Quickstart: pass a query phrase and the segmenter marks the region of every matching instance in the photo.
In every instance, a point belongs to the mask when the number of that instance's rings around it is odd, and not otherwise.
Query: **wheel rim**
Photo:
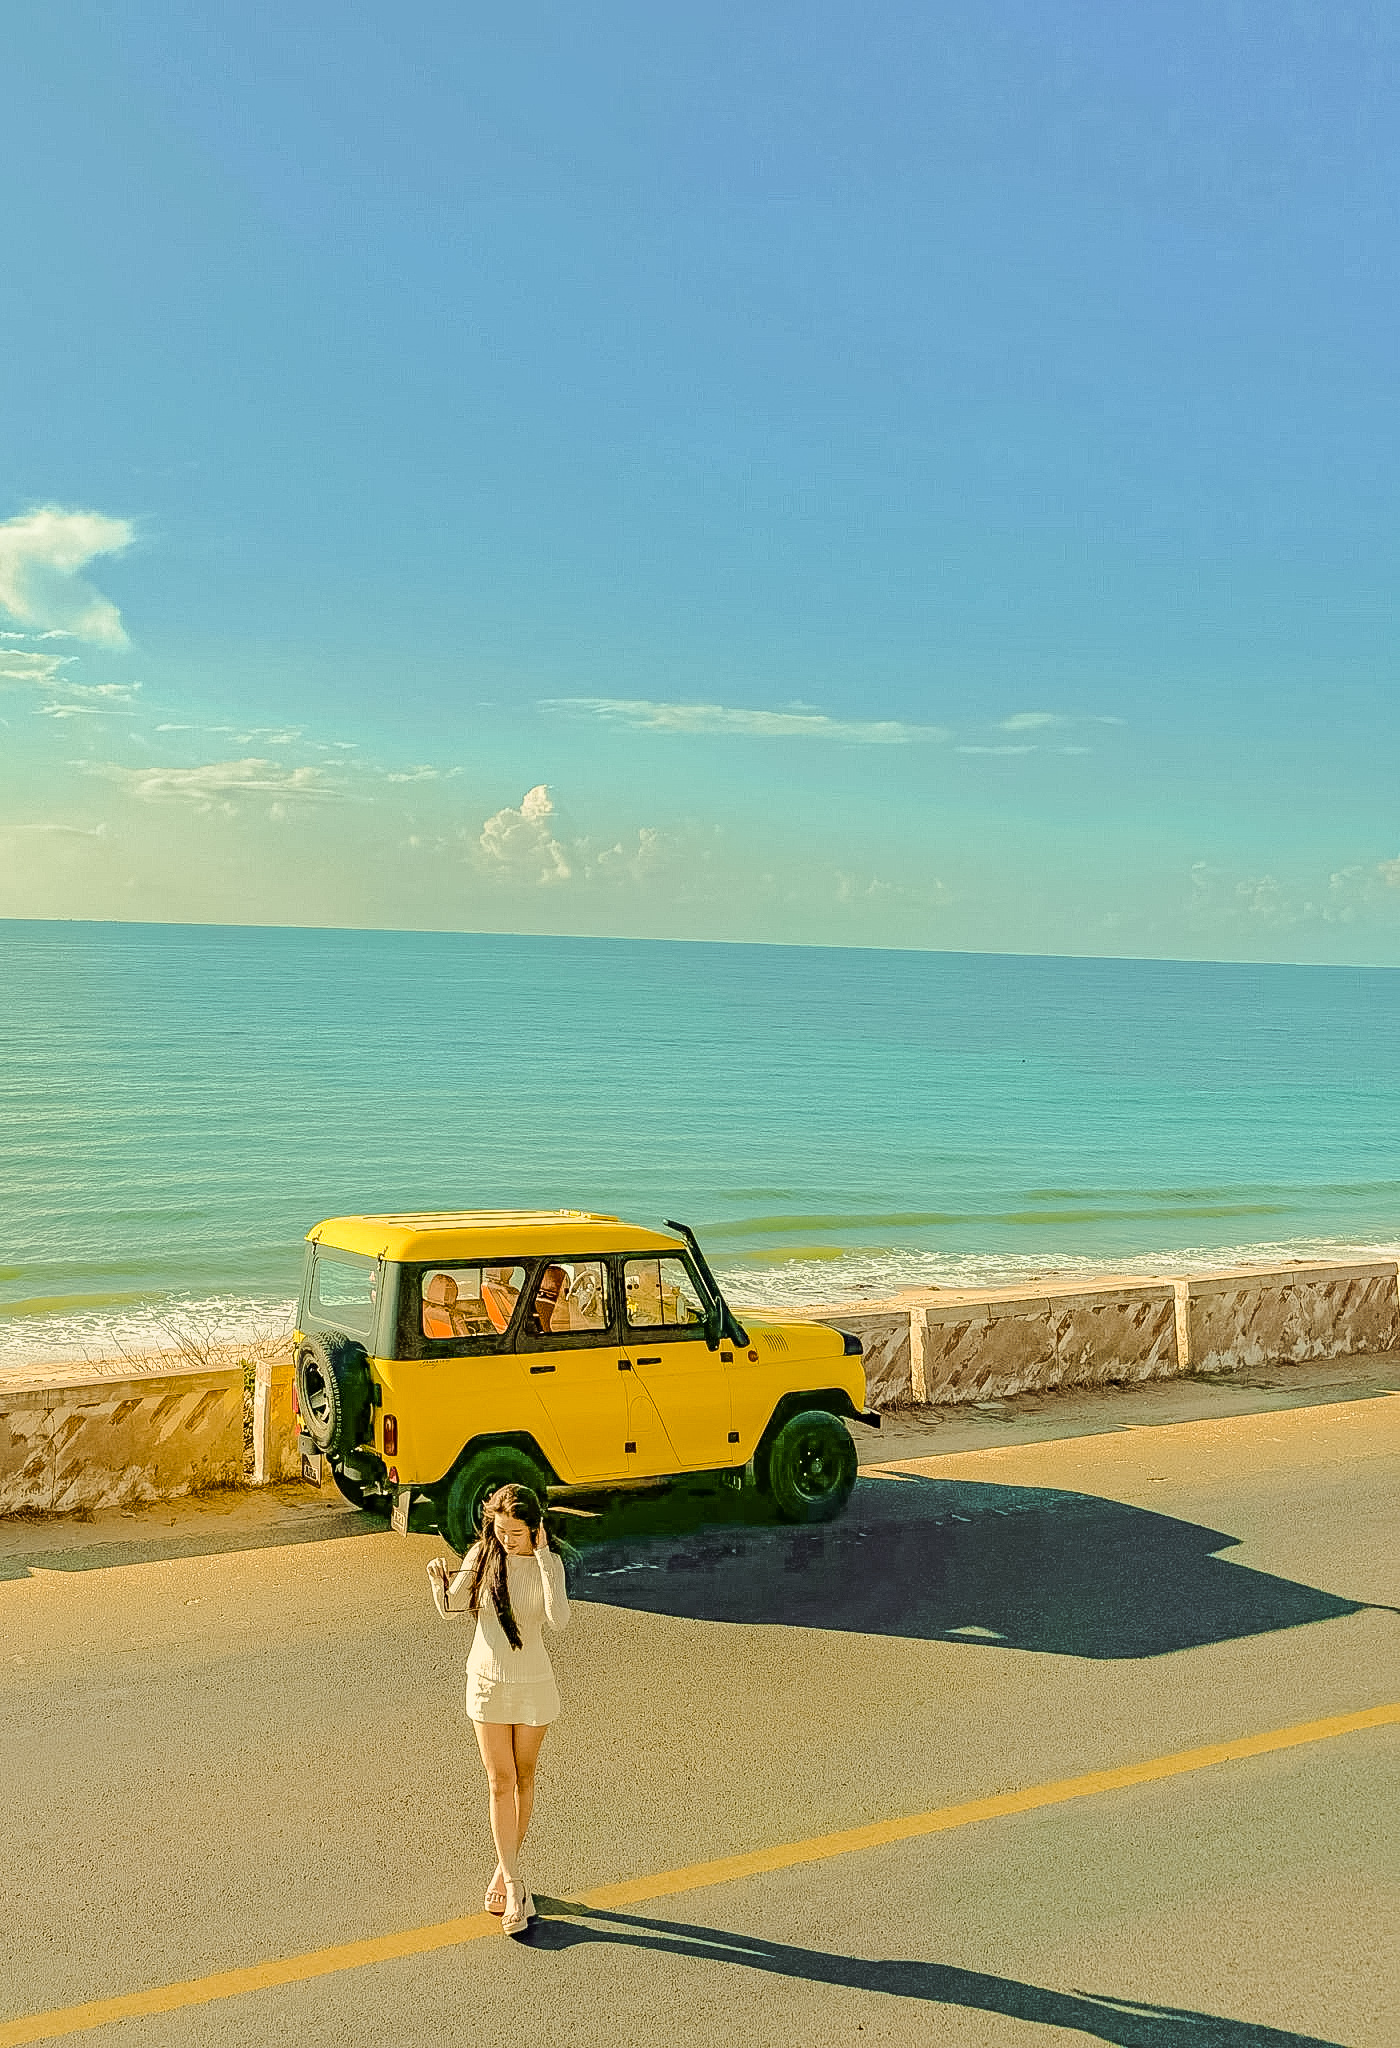
[[[324,1433],[329,1427],[332,1412],[326,1380],[324,1375],[313,1361],[308,1359],[303,1366],[303,1405],[308,1418],[318,1431]]]
[[[824,1437],[814,1435],[803,1439],[797,1448],[793,1473],[795,1489],[805,1500],[816,1501],[826,1498],[839,1486],[841,1478],[841,1462],[836,1450]]]

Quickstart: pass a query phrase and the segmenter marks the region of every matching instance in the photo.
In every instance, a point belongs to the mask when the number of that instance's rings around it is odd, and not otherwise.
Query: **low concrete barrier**
[[[1294,1264],[1224,1271],[1175,1279],[1135,1275],[999,1289],[931,1290],[889,1301],[771,1309],[741,1308],[739,1313],[821,1321],[859,1334],[866,1345],[867,1396],[875,1407],[971,1402],[1029,1391],[1225,1371],[1400,1349],[1400,1261]]]
[[[1206,1373],[1400,1348],[1400,1291],[1395,1260],[1368,1263],[1298,1265],[1193,1276],[1188,1283],[1189,1323],[1186,1369]]]
[[[243,1484],[243,1376],[239,1367],[191,1372],[183,1366],[95,1378],[92,1365],[52,1368],[23,1379],[0,1382],[0,1513],[89,1511],[156,1501],[210,1488]]]
[[[1100,1287],[1048,1286],[1029,1294],[1023,1290],[950,1293],[911,1308],[911,1399],[917,1403],[965,1402],[1042,1389],[1169,1376],[1178,1372],[1176,1294],[1171,1282],[1153,1281]]]

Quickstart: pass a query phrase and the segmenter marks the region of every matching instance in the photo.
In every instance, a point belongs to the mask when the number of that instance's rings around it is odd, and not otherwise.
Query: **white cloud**
[[[1283,929],[1301,926],[1350,925],[1377,917],[1393,923],[1396,907],[1387,892],[1400,886],[1400,859],[1350,864],[1330,873],[1325,883],[1290,885],[1272,874],[1238,877],[1199,861],[1191,868],[1191,911],[1237,927],[1260,926]]]
[[[298,742],[303,736],[301,728],[269,727],[243,729],[230,725],[216,725],[199,728],[215,736],[231,738],[239,745],[245,745],[260,741],[273,745],[289,745]]]
[[[1000,722],[1000,729],[1010,732],[1038,730],[1055,726],[1067,722],[1062,715],[1043,711],[1028,711],[1015,714]]]
[[[312,766],[293,768],[262,759],[253,758],[186,768],[160,767],[133,769],[105,763],[89,770],[121,784],[134,797],[144,802],[183,801],[210,808],[217,804],[232,813],[238,799],[270,797],[282,803],[326,800],[341,793],[327,781],[325,770]]]
[[[59,836],[85,838],[106,838],[109,829],[105,821],[88,828],[55,822],[41,823],[23,823],[11,828],[17,831]]]
[[[1028,744],[990,745],[964,744],[954,750],[961,755],[1020,756],[1028,755],[1039,750],[1033,745]]]
[[[77,573],[92,559],[124,551],[135,537],[131,522],[90,511],[71,511],[48,505],[0,524],[0,603],[19,623],[106,647],[125,647],[127,640],[118,609]]]
[[[607,698],[542,699],[539,709],[621,724],[629,728],[694,736],[732,736],[767,739],[813,739],[858,744],[896,745],[945,740],[950,736],[943,728],[892,721],[842,721],[808,709],[755,710],[710,704],[679,704]]]
[[[623,887],[651,880],[676,852],[673,840],[657,828],[642,825],[631,839],[602,843],[590,837],[570,834],[562,823],[547,785],[540,784],[526,793],[519,807],[505,807],[486,820],[479,836],[470,842],[473,857],[498,879],[533,886],[557,885]],[[448,842],[414,833],[407,842],[416,848],[447,849]]]
[[[451,779],[463,774],[460,765],[444,771],[430,765],[418,765],[406,770],[386,772],[386,780],[392,784],[408,784]]]
[[[61,670],[70,664],[75,657],[50,654],[13,646],[0,647],[0,684],[18,687],[45,688],[57,686],[62,680]],[[6,635],[6,640],[21,637]]]
[[[541,784],[527,791],[518,809],[507,806],[486,820],[478,842],[481,853],[496,870],[545,885],[569,881],[573,870],[550,822],[555,810],[547,785]]]
[[[62,719],[85,715],[108,715],[134,707],[141,684],[111,684],[83,686],[70,683],[65,685],[65,694],[62,700],[48,702],[38,707],[37,715],[54,717]]]

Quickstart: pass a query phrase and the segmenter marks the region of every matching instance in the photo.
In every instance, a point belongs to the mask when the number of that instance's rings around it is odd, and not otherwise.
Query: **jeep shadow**
[[[1076,1491],[906,1477],[897,1483],[862,1477],[842,1520],[813,1528],[778,1523],[748,1496],[684,1485],[659,1498],[598,1500],[591,1519],[571,1515],[567,1531],[581,1552],[569,1576],[575,1597],[653,1613],[725,1622],[837,1629],[1102,1659],[1143,1658],[1349,1615],[1365,1605],[1219,1557],[1238,1538],[1170,1516]]]

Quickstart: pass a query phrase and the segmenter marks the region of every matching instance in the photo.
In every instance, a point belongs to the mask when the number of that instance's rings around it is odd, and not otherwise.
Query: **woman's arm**
[[[544,1540],[537,1548],[535,1554],[541,1573],[546,1624],[557,1633],[568,1627],[570,1618],[563,1560]]]
[[[427,1568],[436,1608],[441,1618],[456,1619],[463,1606],[453,1604],[465,1588],[475,1556],[475,1545],[464,1558],[455,1576],[450,1579],[445,1560],[438,1558],[432,1560]]]

